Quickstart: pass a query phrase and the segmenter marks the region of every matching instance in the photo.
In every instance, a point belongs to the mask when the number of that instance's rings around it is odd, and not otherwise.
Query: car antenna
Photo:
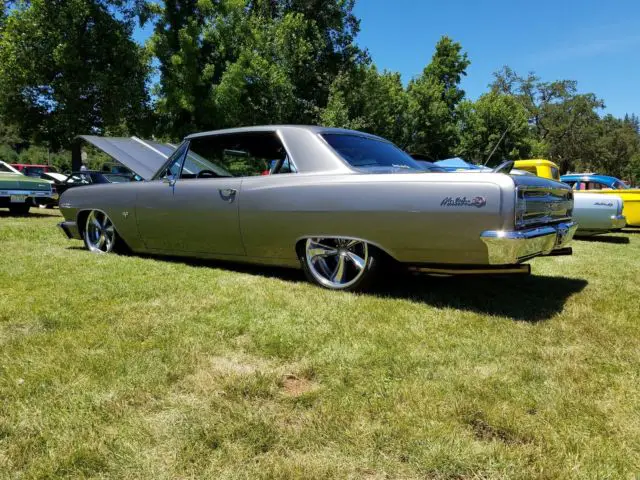
[[[509,125],[505,130],[500,138],[487,158],[483,165],[485,167],[495,152],[506,135],[510,127]]]

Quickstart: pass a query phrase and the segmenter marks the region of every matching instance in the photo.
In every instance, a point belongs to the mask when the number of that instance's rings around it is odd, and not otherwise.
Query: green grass
[[[298,272],[115,255],[99,256],[83,251],[81,242],[65,240],[55,227],[57,213],[39,211],[23,219],[0,214],[0,478],[366,478],[636,478],[640,472],[640,230],[574,243],[574,256],[532,260],[534,276],[514,278],[397,278],[372,294],[333,293],[308,285]]]

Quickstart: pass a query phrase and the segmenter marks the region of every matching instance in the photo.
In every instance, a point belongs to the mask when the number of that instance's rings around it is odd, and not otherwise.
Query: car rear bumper
[[[36,201],[44,203],[53,201],[54,195],[51,191],[40,191],[17,189],[0,189],[0,206],[5,207],[15,203],[27,203],[32,204]],[[20,202],[13,202],[17,198],[21,198]]]
[[[614,230],[619,230],[623,228],[627,225],[626,218],[624,215],[616,215],[611,217],[611,229]]]
[[[58,224],[58,226],[64,234],[68,239],[75,239],[80,240],[82,239],[76,222],[70,221],[66,221]]]
[[[481,234],[481,239],[488,248],[488,262],[492,265],[511,265],[519,263],[540,255],[547,255],[555,249],[562,249],[570,243],[578,227],[576,222],[567,222],[524,230],[506,231],[486,231]]]

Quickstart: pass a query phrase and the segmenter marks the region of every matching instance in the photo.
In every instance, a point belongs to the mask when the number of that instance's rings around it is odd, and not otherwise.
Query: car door
[[[241,255],[245,254],[239,227],[238,207],[241,179],[229,176],[214,176],[202,175],[202,171],[217,170],[214,166],[206,165],[198,170],[189,163],[190,171],[184,163],[187,149],[184,145],[172,157],[163,178],[142,183],[138,186],[136,202],[136,216],[139,234],[148,249],[190,254]]]

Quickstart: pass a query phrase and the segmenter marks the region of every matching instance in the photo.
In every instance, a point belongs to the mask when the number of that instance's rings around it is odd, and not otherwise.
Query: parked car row
[[[415,272],[443,274],[531,273],[527,261],[541,255],[571,255],[570,243],[575,234],[589,235],[620,229],[625,225],[624,200],[614,195],[590,194],[563,180],[555,163],[540,159],[509,162],[495,169],[475,166],[465,168],[464,161],[430,162],[423,157],[413,158],[383,138],[356,131],[310,126],[263,126],[190,134],[179,146],[155,144],[134,138],[83,137],[109,154],[121,165],[122,173],[76,172],[61,180],[52,172],[42,174],[55,185],[64,221],[58,225],[68,238],[83,240],[88,251],[103,254],[121,250],[138,253],[205,258],[302,268],[310,281],[333,290],[365,289],[387,263],[399,264]]]
[[[81,186],[109,183],[118,183],[134,181],[141,181],[140,177],[126,169],[119,169],[113,172],[87,170],[63,174],[56,171],[55,167],[43,165],[10,164],[0,161],[0,207],[9,208],[12,214],[22,215],[27,214],[31,207],[52,208],[58,204],[59,196],[68,189]]]

